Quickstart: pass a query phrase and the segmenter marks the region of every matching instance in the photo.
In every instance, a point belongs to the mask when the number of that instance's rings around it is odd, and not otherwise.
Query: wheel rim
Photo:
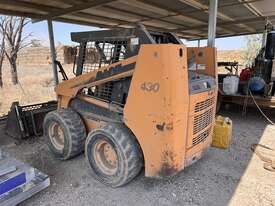
[[[106,141],[104,140],[98,140],[95,144],[93,148],[93,154],[95,162],[97,166],[104,174],[109,175],[114,175],[116,172],[118,168],[118,157],[116,152],[113,146]]]
[[[61,127],[58,123],[54,122],[51,125],[50,123],[49,130],[49,135],[51,142],[55,148],[59,150],[63,150],[64,148],[64,142],[65,138],[64,137],[64,133]]]

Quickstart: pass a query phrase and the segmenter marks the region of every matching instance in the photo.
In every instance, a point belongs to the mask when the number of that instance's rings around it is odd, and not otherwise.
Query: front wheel
[[[129,182],[139,174],[143,165],[143,156],[139,145],[135,137],[128,128],[123,125],[117,124],[107,124],[102,128],[96,129],[89,133],[86,141],[85,148],[85,152],[93,173],[96,178],[103,183],[109,186],[114,187],[118,187],[123,185]]]
[[[43,126],[44,134],[46,138],[49,147],[52,152],[56,157],[60,159],[65,160],[69,159],[83,152],[84,150],[86,135],[86,130],[83,122],[79,115],[74,111],[70,109],[58,109],[47,114],[44,120]]]

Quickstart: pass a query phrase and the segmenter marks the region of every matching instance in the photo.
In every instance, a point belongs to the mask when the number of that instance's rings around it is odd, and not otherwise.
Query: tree
[[[0,27],[0,88],[4,87],[3,86],[2,69],[5,53],[5,38],[4,33],[6,32],[6,28],[7,24],[6,18],[2,17],[1,16],[0,21],[3,22],[3,27],[4,28]]]
[[[260,34],[255,34],[257,35],[252,35],[246,36],[245,41],[246,39],[246,46],[243,58],[244,64],[247,65],[251,66],[260,49],[261,49],[262,39],[262,35]]]
[[[0,49],[0,88],[4,87],[3,86],[2,70],[3,60],[4,62],[5,50],[5,45],[4,36],[1,35],[1,39],[0,42],[1,40]]]
[[[18,17],[8,16],[10,17],[5,17],[6,21],[6,28],[2,35],[4,35],[6,43],[5,55],[10,65],[12,82],[14,85],[18,84],[17,67],[17,58],[19,50],[23,48],[29,44],[25,44],[26,39],[31,35],[29,34],[23,38],[23,34],[22,36],[24,26],[26,26],[30,21],[28,20],[24,17]],[[1,30],[4,31],[4,27],[3,22],[2,20],[0,23]]]

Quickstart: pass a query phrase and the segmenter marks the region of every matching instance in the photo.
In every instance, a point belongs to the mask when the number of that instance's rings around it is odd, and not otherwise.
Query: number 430
[[[147,82],[145,82],[141,84],[141,89],[145,91],[152,92],[158,92],[160,88],[160,87],[159,83]]]

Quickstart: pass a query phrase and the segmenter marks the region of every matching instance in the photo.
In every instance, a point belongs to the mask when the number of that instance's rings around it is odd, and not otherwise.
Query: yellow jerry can
[[[229,148],[231,142],[232,132],[232,121],[231,119],[227,117],[217,116],[216,119],[213,133],[212,146],[215,147],[225,149]]]

